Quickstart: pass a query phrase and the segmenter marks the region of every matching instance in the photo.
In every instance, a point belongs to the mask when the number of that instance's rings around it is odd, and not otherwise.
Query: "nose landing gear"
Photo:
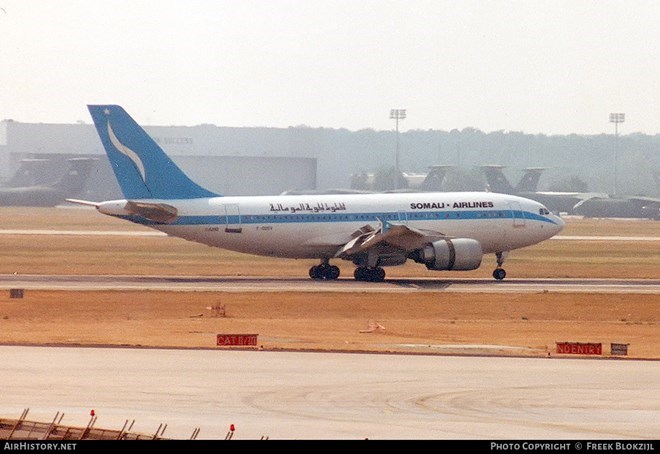
[[[506,272],[504,269],[500,268],[496,268],[493,272],[493,277],[497,280],[503,280],[506,276]]]
[[[498,252],[497,254],[496,252],[497,263],[497,267],[493,272],[492,276],[493,274],[494,279],[502,281],[506,276],[506,271],[502,268],[501,267],[504,261],[505,255],[506,257],[507,252]]]

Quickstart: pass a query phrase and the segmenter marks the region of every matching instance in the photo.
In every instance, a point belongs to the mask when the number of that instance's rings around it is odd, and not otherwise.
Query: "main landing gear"
[[[377,267],[357,267],[354,272],[354,276],[357,281],[380,282],[384,281],[385,277],[385,272],[383,268]]]
[[[309,275],[312,279],[319,280],[336,280],[340,275],[340,270],[338,266],[330,265],[327,259],[322,261],[322,263],[311,267],[309,271]],[[354,274],[355,280],[359,281],[376,282],[383,282],[385,278],[385,272],[383,268],[379,267],[368,267],[362,266],[356,268]]]
[[[502,268],[501,267],[504,261],[505,255],[505,253],[499,252],[497,254],[496,252],[497,262],[497,267],[493,272],[493,277],[497,280],[503,280],[506,276],[506,271]]]
[[[312,279],[323,280],[335,280],[339,278],[340,272],[340,268],[334,265],[330,265],[328,259],[324,259],[321,264],[317,265],[311,267],[309,271],[309,275]]]

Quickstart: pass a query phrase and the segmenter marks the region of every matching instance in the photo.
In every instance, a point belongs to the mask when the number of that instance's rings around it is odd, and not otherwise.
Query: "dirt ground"
[[[7,344],[198,348],[233,348],[216,346],[216,334],[258,334],[258,345],[251,348],[365,352],[386,352],[430,354],[556,355],[556,342],[602,343],[604,357],[610,357],[610,343],[628,344],[628,358],[660,359],[659,294],[598,294],[545,291],[519,294],[418,292],[409,294],[268,292],[262,293],[131,291],[44,291],[25,288],[23,298],[12,298],[8,290],[0,294],[0,344]],[[1,274],[62,274],[228,276],[305,276],[312,262],[252,257],[209,248],[173,238],[82,235],[37,235],[6,230],[138,230],[147,230],[85,209],[34,209],[0,208]],[[660,279],[660,241],[550,241],[512,254],[505,264],[509,277],[629,278]],[[591,235],[660,237],[660,223],[651,221],[624,221],[586,220],[569,218],[563,235]],[[479,271],[458,274],[430,272],[415,264],[386,269],[390,277],[489,277],[495,262],[489,258]],[[352,265],[339,262],[343,276],[350,276]]]

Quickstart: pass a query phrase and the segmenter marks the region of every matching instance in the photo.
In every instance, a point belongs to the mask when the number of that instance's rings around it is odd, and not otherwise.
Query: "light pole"
[[[396,151],[395,164],[394,189],[398,191],[398,179],[400,174],[399,153],[399,120],[402,120],[406,118],[406,109],[391,109],[390,114],[390,119],[395,119],[396,129]]]
[[[615,143],[614,166],[614,174],[613,179],[614,183],[613,188],[613,195],[617,195],[618,191],[617,186],[617,176],[618,154],[618,124],[625,122],[625,113],[610,113],[609,117],[609,121],[615,124]]]

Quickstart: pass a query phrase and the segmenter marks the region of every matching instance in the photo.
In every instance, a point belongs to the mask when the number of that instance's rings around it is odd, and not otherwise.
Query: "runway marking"
[[[380,293],[444,292],[463,293],[545,293],[549,292],[596,293],[660,294],[660,279],[512,279],[505,281],[497,281],[493,279],[465,278],[442,279],[424,278],[393,278],[380,283],[360,282],[347,278],[331,282],[318,281],[307,278],[275,277],[250,277],[220,276],[216,277],[172,276],[71,275],[15,275],[5,274],[0,276],[0,289],[22,288],[27,289],[84,291],[97,290],[153,290],[183,292],[200,291],[227,292],[242,292],[353,293],[357,292]]]

